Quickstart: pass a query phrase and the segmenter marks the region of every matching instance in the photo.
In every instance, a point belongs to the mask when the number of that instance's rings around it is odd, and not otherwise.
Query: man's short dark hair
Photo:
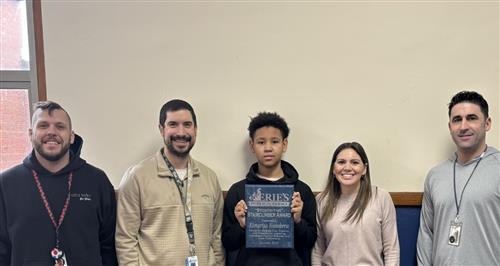
[[[288,137],[290,131],[286,122],[283,118],[276,113],[266,112],[260,112],[257,116],[252,118],[249,125],[248,129],[250,138],[253,139],[257,130],[264,127],[273,127],[279,129],[284,140]]]
[[[481,111],[485,117],[485,119],[489,117],[489,109],[487,101],[484,99],[482,95],[474,91],[461,91],[453,96],[449,104],[448,105],[448,112],[449,118],[451,115],[451,109],[457,104],[464,102],[472,103],[477,105],[480,107]]]
[[[185,101],[178,99],[173,99],[164,104],[161,109],[159,117],[159,122],[161,126],[164,126],[164,124],[166,120],[166,113],[168,112],[172,112],[180,110],[186,110],[190,111],[195,127],[197,126],[197,122],[196,117],[194,110],[190,104]]]
[[[71,119],[67,111],[59,104],[55,102],[51,101],[38,101],[40,102],[36,102],[33,107],[33,113],[34,113],[38,110],[44,111],[47,110],[49,115],[52,115],[52,112],[55,110],[61,110],[65,112],[68,118],[70,127],[71,129],[72,125]]]

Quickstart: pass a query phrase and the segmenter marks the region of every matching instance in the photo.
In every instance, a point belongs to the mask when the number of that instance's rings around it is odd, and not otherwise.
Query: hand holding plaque
[[[293,214],[293,218],[295,223],[300,223],[301,219],[302,212],[303,206],[303,202],[300,195],[300,192],[293,192],[291,208],[291,213]]]
[[[234,210],[234,214],[241,228],[245,228],[246,224],[246,220],[247,206],[244,200],[240,200],[236,205]]]

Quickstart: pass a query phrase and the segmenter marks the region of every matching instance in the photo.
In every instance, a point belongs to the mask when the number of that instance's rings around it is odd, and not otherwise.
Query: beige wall
[[[165,101],[178,97],[188,100],[195,108],[199,121],[198,140],[192,154],[217,171],[224,190],[243,177],[253,159],[247,148],[247,128],[250,117],[263,110],[277,111],[288,121],[291,131],[286,159],[295,165],[304,180],[315,190],[323,189],[333,150],[342,142],[356,140],[364,145],[370,157],[373,183],[392,191],[421,191],[426,172],[434,165],[446,159],[453,150],[447,127],[447,104],[454,93],[464,89],[477,89],[489,100],[494,123],[487,142],[498,147],[500,142],[499,43],[499,3],[429,2],[343,2],[315,3],[275,1],[270,3],[256,2],[132,2],[42,1],[48,98],[62,103],[73,117],[75,130],[84,137],[83,157],[106,171],[116,187],[127,167],[156,151],[162,143],[157,128],[158,111]]]

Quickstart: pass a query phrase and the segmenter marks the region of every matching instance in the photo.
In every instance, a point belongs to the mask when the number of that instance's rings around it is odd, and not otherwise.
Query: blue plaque
[[[245,186],[245,201],[247,206],[246,225],[246,248],[294,248],[294,227],[293,218],[291,212],[291,204],[294,186],[290,185],[246,185]]]

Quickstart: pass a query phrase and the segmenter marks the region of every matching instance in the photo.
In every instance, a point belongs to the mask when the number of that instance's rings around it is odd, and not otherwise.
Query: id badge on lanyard
[[[189,266],[198,266],[199,264],[198,265],[198,260],[197,256],[190,256],[186,258],[186,264],[184,265]]]
[[[462,225],[462,224],[460,221],[459,223],[457,219],[456,220],[451,222],[450,225],[450,229],[449,233],[448,244],[454,246],[459,246],[460,244],[460,240]]]
[[[458,155],[455,159],[453,166],[453,189],[455,201],[456,211],[456,216],[454,220],[450,224],[450,228],[448,238],[448,244],[452,246],[458,247],[460,245],[460,241],[463,223],[460,222],[460,218],[459,214],[463,196],[465,190],[475,171],[482,159],[488,147],[487,146],[483,152],[480,156],[465,184],[461,192],[460,197],[458,200],[456,185],[456,166],[458,159]]]
[[[73,177],[73,172],[70,172],[68,176],[68,190],[64,205],[61,211],[60,218],[56,221],[52,210],[47,199],[41,183],[39,179],[38,174],[32,169],[33,178],[40,194],[41,199],[46,209],[51,222],[54,227],[55,231],[55,238],[56,240],[55,247],[51,250],[50,255],[54,261],[56,266],[68,266],[66,257],[63,251],[59,247],[59,229],[66,215],[70,201],[71,189]]]
[[[63,251],[59,249],[55,248],[51,251],[51,255],[54,260],[55,264],[55,266],[68,266],[66,257]]]
[[[184,196],[182,192],[182,188],[184,185],[177,172],[165,155],[162,148],[161,152],[167,166],[172,174],[174,178],[175,183],[178,189],[182,202],[184,206],[184,212],[187,234],[189,239],[189,243],[190,255],[186,258],[185,263],[186,266],[198,266],[198,259],[196,255],[195,248],[194,228],[191,213],[190,207],[191,203],[191,197],[189,189],[192,179],[188,174],[186,192]]]

